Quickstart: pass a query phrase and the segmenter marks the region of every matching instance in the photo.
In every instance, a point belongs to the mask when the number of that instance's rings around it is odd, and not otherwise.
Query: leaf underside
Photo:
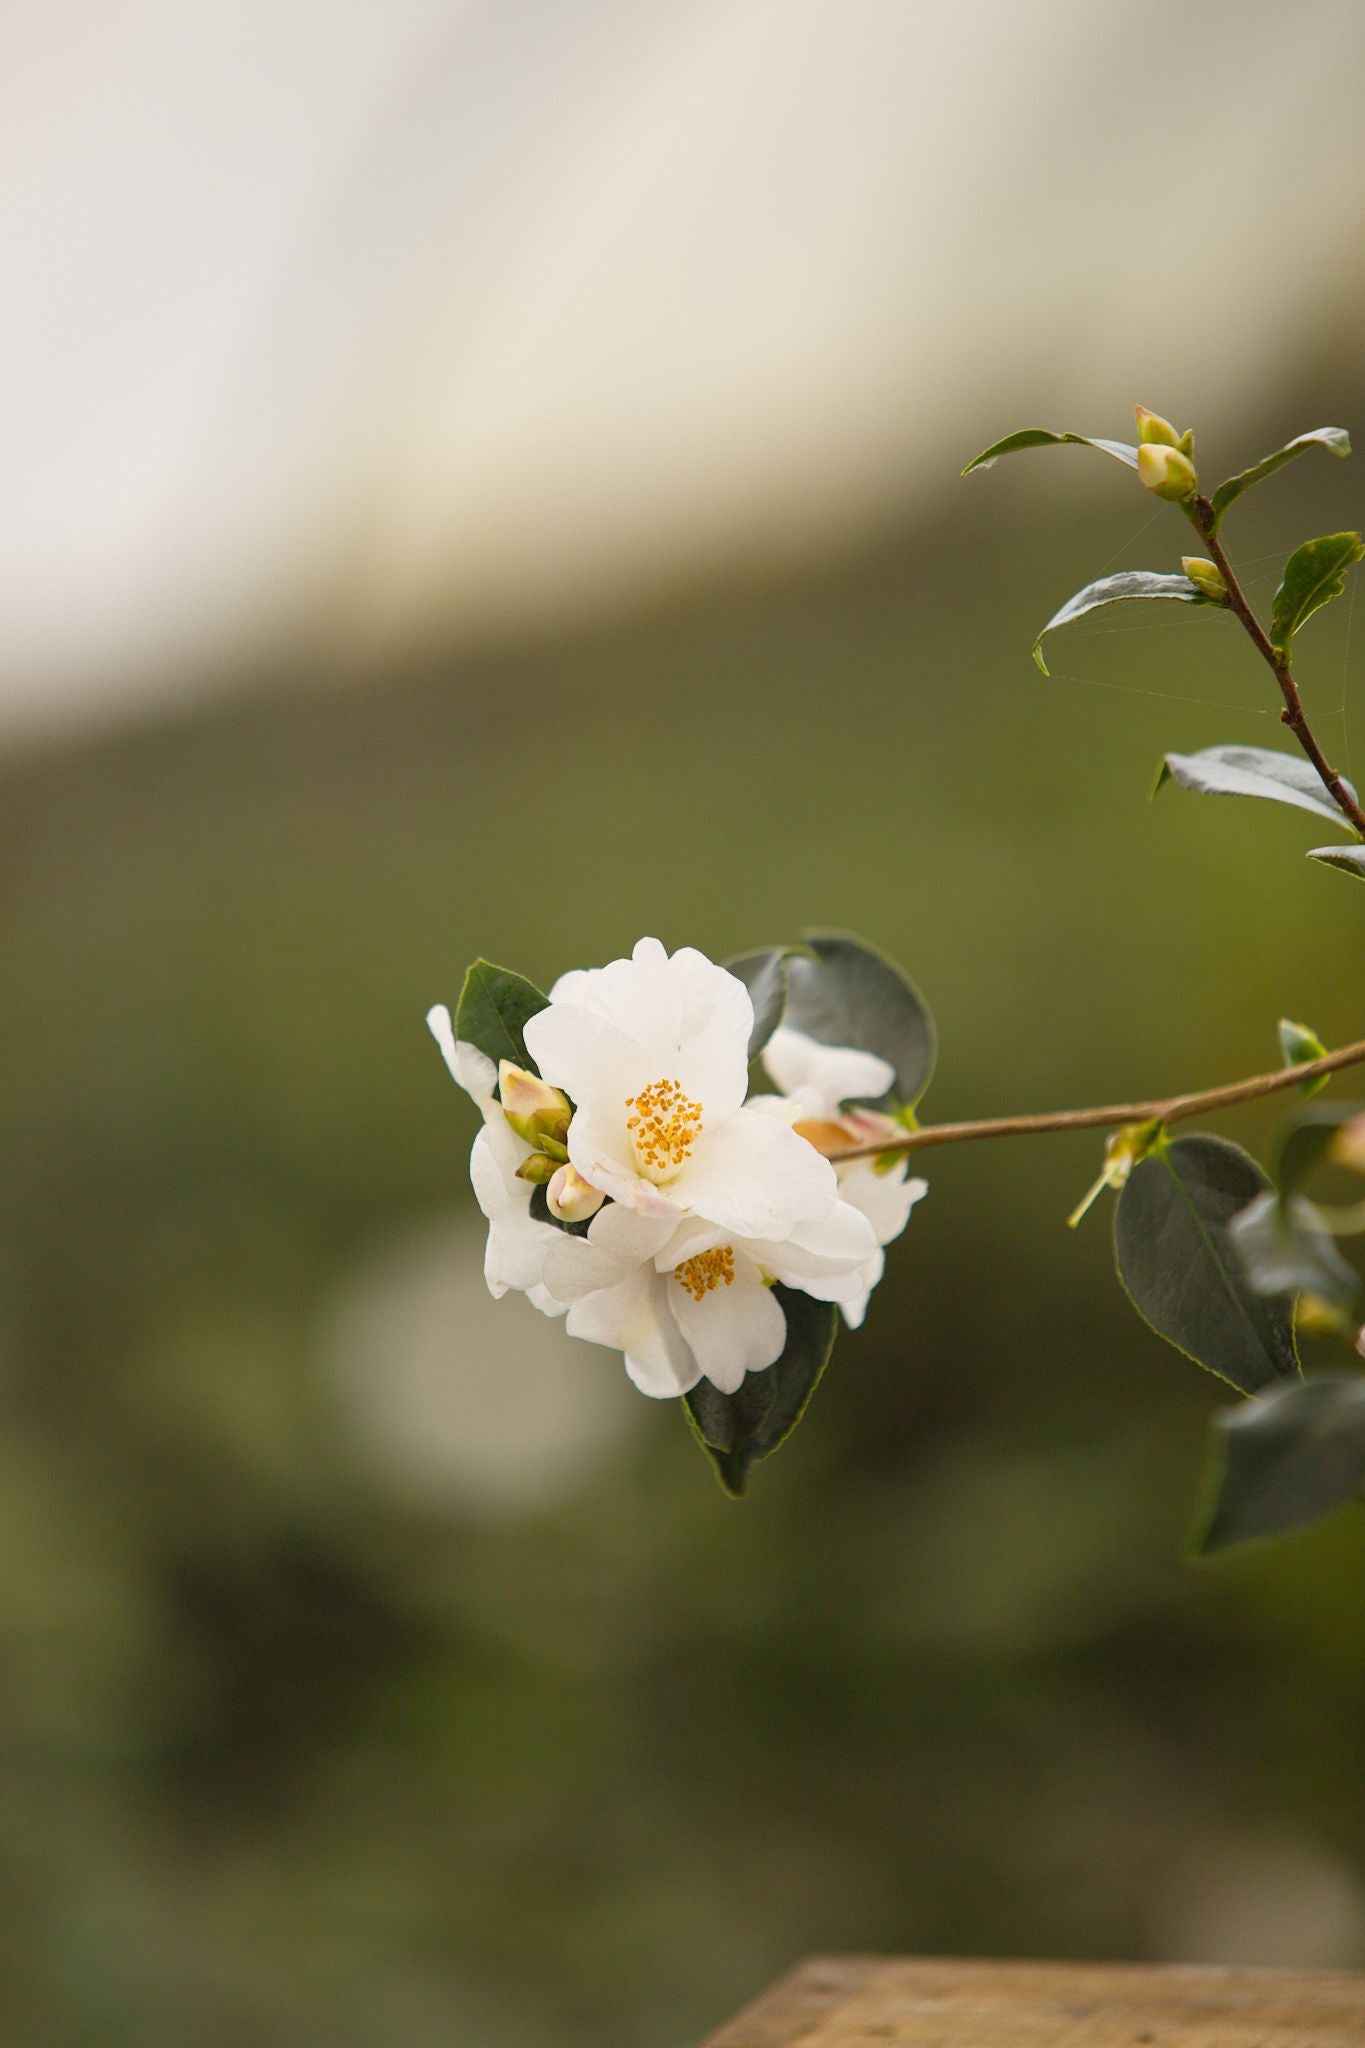
[[[1129,571],[1100,579],[1084,587],[1065,603],[1039,632],[1032,651],[1035,663],[1044,674],[1049,674],[1041,653],[1042,642],[1046,635],[1102,607],[1135,599],[1164,599],[1206,605],[1213,601],[1183,574]]]
[[[1365,846],[1344,845],[1337,847],[1326,847],[1311,850],[1306,857],[1358,878],[1365,879]]]
[[[1350,438],[1346,430],[1334,426],[1302,433],[1251,467],[1220,484],[1212,494],[1213,526],[1216,530],[1228,508],[1245,491],[1274,473],[1311,447],[1320,446],[1340,458],[1351,454]]]
[[[1133,469],[1137,468],[1137,449],[1133,445],[1109,440],[1041,429],[1025,429],[1014,433],[993,444],[974,458],[962,471],[963,476],[992,466],[1001,455],[1031,448],[1066,444],[1085,445],[1106,453]]]
[[[1300,756],[1254,746],[1218,745],[1191,754],[1167,753],[1153,791],[1154,796],[1169,778],[1195,793],[1257,797],[1293,806],[1343,825],[1347,824],[1310,763]]]

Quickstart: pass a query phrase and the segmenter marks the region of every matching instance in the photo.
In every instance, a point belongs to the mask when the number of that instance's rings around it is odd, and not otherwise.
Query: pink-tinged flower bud
[[[1145,443],[1138,448],[1137,464],[1139,478],[1145,487],[1159,497],[1174,502],[1183,502],[1192,498],[1198,489],[1198,479],[1193,463],[1177,448],[1162,444]]]
[[[1225,603],[1227,598],[1227,588],[1222,574],[1214,563],[1203,558],[1181,557],[1182,569],[1188,580],[1196,586],[1204,597],[1214,602]]]
[[[1365,1174],[1365,1114],[1352,1118],[1339,1128],[1329,1148],[1329,1155],[1333,1162],[1357,1173]]]
[[[1139,445],[1163,445],[1174,448],[1180,445],[1181,438],[1170,422],[1141,405],[1135,405],[1134,410]]]
[[[498,1091],[504,1115],[511,1128],[528,1143],[538,1146],[547,1138],[562,1145],[572,1112],[568,1098],[559,1090],[547,1084],[534,1074],[504,1059],[499,1064]]]
[[[564,1164],[555,1171],[546,1188],[546,1201],[551,1213],[563,1221],[572,1223],[586,1221],[597,1213],[606,1197],[589,1183],[571,1164]]]

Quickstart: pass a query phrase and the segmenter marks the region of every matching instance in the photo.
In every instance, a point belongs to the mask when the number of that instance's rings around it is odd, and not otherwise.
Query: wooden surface
[[[809,1960],[707,2040],[702,2048],[1365,2048],[1365,1977],[1206,1968],[1016,1963],[852,1957]]]

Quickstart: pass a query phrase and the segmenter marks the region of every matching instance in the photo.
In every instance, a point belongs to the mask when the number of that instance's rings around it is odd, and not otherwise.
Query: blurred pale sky
[[[0,739],[111,711],[294,647],[326,659],[383,654],[421,631],[485,637],[567,622],[739,557],[767,562],[830,545],[943,483],[980,442],[1027,420],[1120,434],[1132,398],[1232,430],[1322,322],[1359,319],[1362,227],[1359,120],[1365,9],[1349,0],[1128,4],[790,0],[300,0],[9,0],[0,20]]]

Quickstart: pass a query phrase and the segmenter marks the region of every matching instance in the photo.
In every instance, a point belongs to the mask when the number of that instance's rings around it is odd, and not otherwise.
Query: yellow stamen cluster
[[[722,1284],[728,1287],[734,1283],[734,1250],[730,1244],[695,1255],[675,1268],[675,1277],[695,1301],[701,1301],[705,1295]]]
[[[663,1079],[651,1083],[626,1101],[626,1108],[634,1111],[627,1123],[638,1159],[644,1170],[671,1171],[684,1164],[701,1129],[702,1105],[688,1098],[675,1080]]]

